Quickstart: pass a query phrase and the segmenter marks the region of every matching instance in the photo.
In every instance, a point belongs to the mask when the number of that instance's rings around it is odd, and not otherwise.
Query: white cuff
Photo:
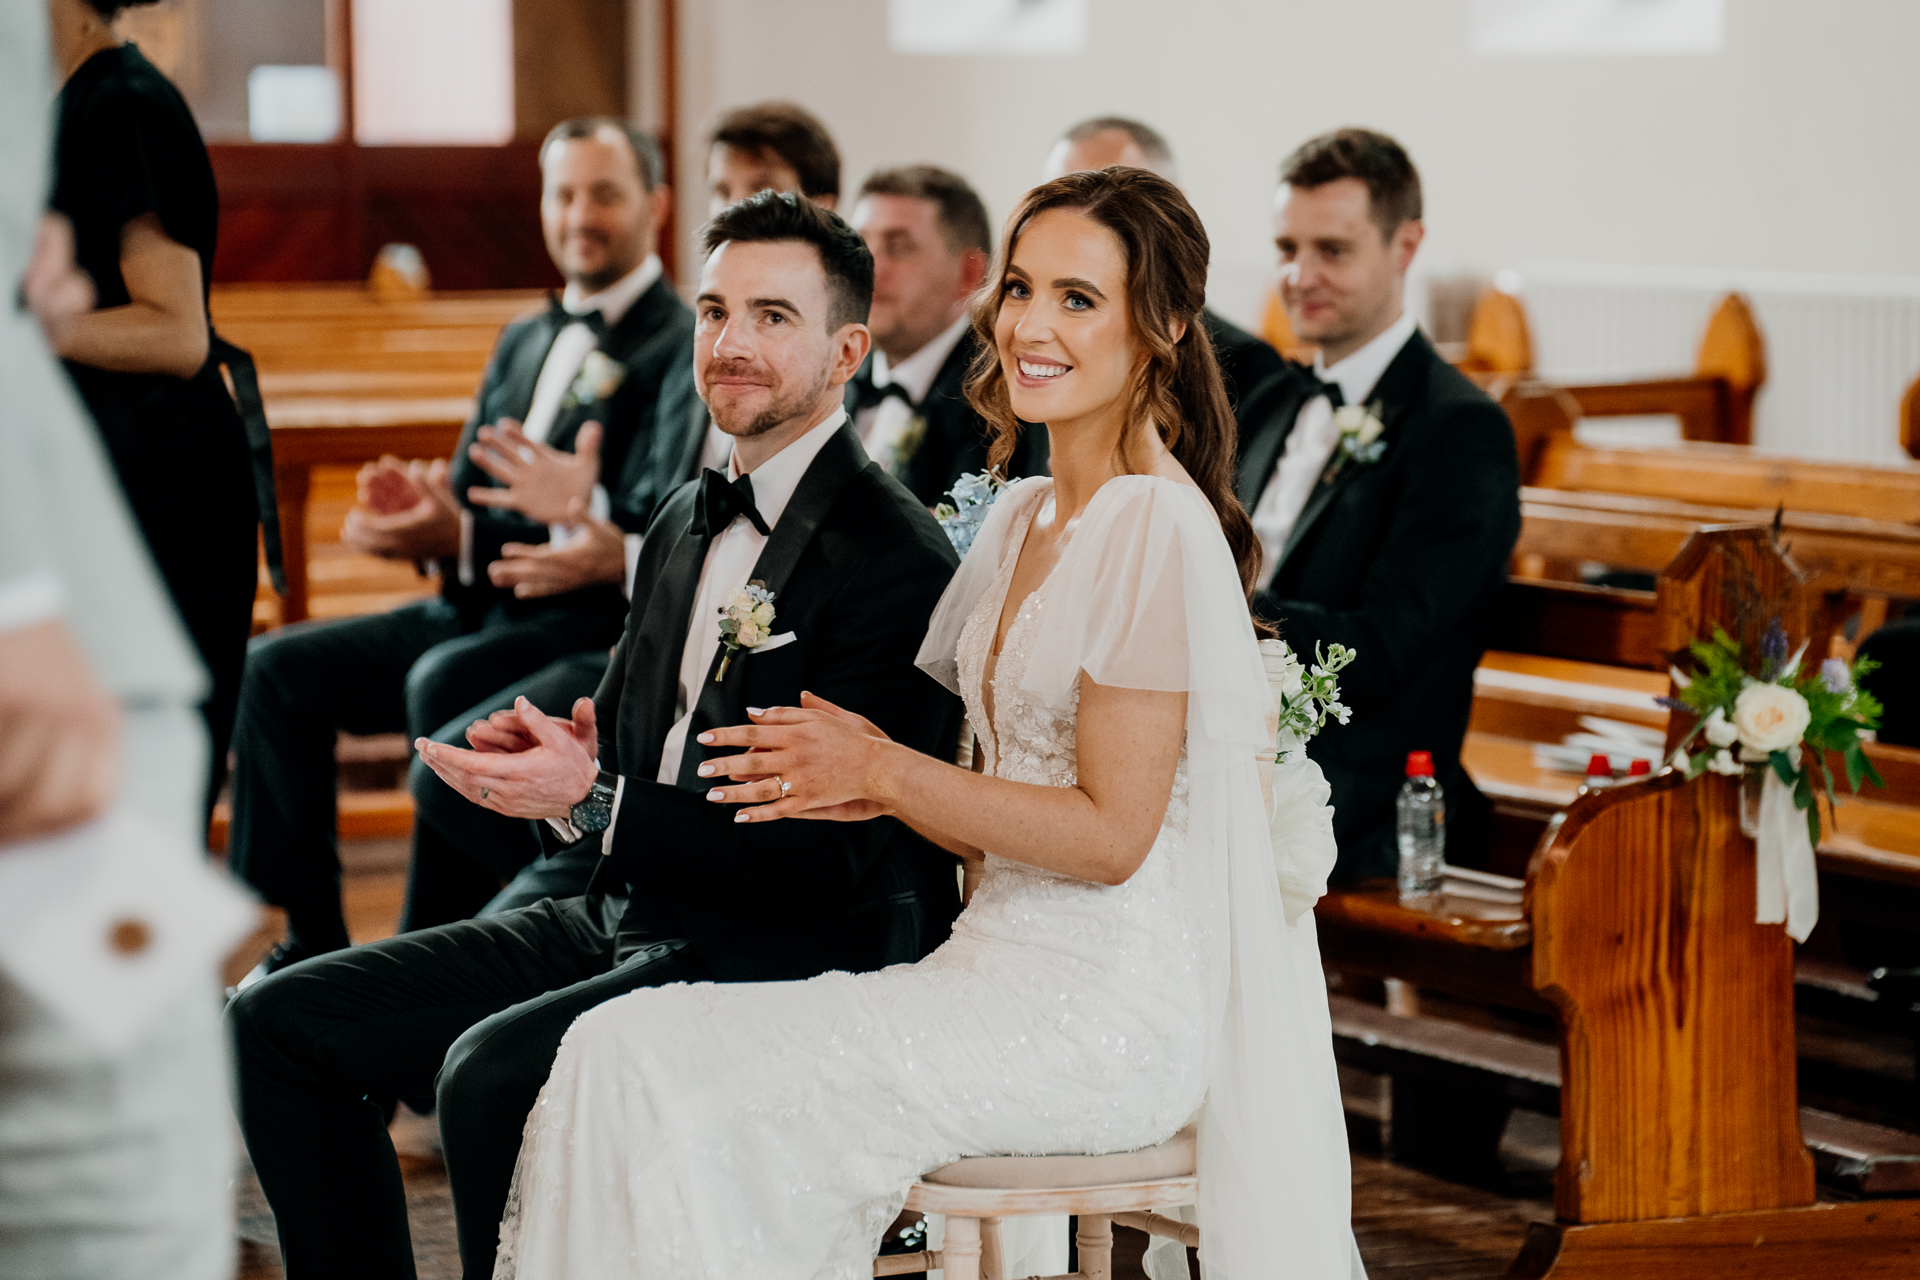
[[[590,498],[589,513],[592,518],[600,520],[606,520],[610,518],[611,508],[610,497],[604,485],[596,484],[593,488]]]
[[[58,576],[50,569],[30,573],[0,584],[0,632],[12,631],[41,623],[62,615],[65,604],[63,586]],[[628,582],[631,583],[635,550],[630,544],[628,558]]]
[[[545,820],[552,830],[562,838],[569,845],[576,843],[583,838],[583,834],[567,819],[549,818]]]
[[[616,777],[615,793],[612,805],[609,825],[602,839],[602,856],[610,855],[613,850],[613,839],[619,816],[624,793],[625,775],[620,775]]]

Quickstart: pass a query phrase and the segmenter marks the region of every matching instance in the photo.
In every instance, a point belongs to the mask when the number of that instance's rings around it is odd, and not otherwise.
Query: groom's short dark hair
[[[849,323],[866,323],[869,314],[874,283],[874,259],[859,234],[835,213],[801,196],[765,190],[725,207],[699,233],[703,256],[709,257],[726,242],[800,241],[811,245],[817,250],[825,273],[830,305],[827,326],[834,331]]]
[[[1310,190],[1344,178],[1355,178],[1365,183],[1369,191],[1371,216],[1387,239],[1402,225],[1424,216],[1420,178],[1408,154],[1392,137],[1363,128],[1349,127],[1319,135],[1300,145],[1282,164],[1279,178],[1286,186]]]

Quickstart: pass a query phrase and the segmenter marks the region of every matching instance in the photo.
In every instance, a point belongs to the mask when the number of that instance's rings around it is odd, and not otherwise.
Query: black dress
[[[193,377],[115,372],[68,361],[66,368],[90,410],[160,572],[213,680],[204,711],[215,749],[211,797],[223,774],[255,595],[257,507],[243,427],[219,371],[211,358]],[[53,207],[73,222],[78,263],[92,278],[102,310],[131,301],[120,270],[121,232],[132,219],[154,213],[169,237],[199,254],[205,302],[216,245],[218,198],[209,157],[190,110],[174,86],[130,44],[96,53],[75,71],[59,95]]]

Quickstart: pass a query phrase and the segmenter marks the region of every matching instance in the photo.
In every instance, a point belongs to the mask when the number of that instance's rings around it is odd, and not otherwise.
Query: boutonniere
[[[727,604],[720,608],[719,632],[725,651],[714,682],[723,680],[733,654],[741,650],[755,650],[769,639],[776,612],[773,602],[774,593],[766,589],[760,580],[753,580],[734,594]]]
[[[926,417],[922,414],[916,412],[903,428],[893,446],[893,458],[896,466],[906,463],[916,454],[925,437],[927,426]]]
[[[562,408],[570,408],[592,404],[610,397],[624,381],[628,370],[622,363],[595,349],[588,353],[580,369],[570,386]]]
[[[990,471],[960,476],[949,492],[955,503],[941,503],[932,508],[932,514],[949,538],[957,554],[964,559],[992,506],[1006,487],[1006,483]]]
[[[1334,479],[1349,461],[1359,465],[1370,465],[1378,461],[1387,447],[1387,442],[1380,438],[1385,428],[1379,403],[1367,405],[1347,405],[1335,410],[1333,421],[1339,433],[1338,444],[1329,466],[1322,479],[1326,483]]]

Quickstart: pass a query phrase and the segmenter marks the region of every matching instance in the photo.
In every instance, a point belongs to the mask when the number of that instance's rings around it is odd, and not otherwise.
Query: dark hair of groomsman
[[[1403,304],[1404,280],[1424,235],[1419,173],[1399,143],[1377,132],[1349,127],[1306,141],[1282,164],[1273,221],[1280,262],[1279,297],[1300,340],[1318,347],[1312,366],[1294,364],[1242,425],[1237,487],[1264,551],[1253,604],[1303,657],[1335,642],[1358,651],[1341,681],[1352,722],[1328,727],[1308,748],[1330,781],[1339,849],[1336,882],[1394,875],[1397,866],[1396,801],[1410,752],[1427,751],[1448,799],[1449,854],[1469,850],[1489,834],[1490,809],[1459,763],[1478,666],[1519,527],[1519,473],[1512,431],[1500,407],[1436,353]]]
[[[1118,116],[1104,116],[1085,120],[1066,131],[1050,150],[1044,175],[1048,180],[1068,173],[1099,169],[1117,165],[1147,169],[1178,185],[1179,178],[1172,150],[1162,134],[1140,121]],[[1282,371],[1284,359],[1262,339],[1232,324],[1208,307],[1201,318],[1212,342],[1228,394],[1243,432],[1246,424],[1245,409],[1256,403],[1260,391]]]
[[[971,325],[969,302],[986,275],[992,254],[992,231],[984,203],[960,174],[925,164],[876,170],[860,185],[850,223],[861,234],[875,261],[875,288],[869,324],[875,349],[848,386],[847,408],[869,454],[929,507],[941,502],[960,476],[986,470],[989,430],[965,396],[966,374],[982,347]],[[1008,469],[1010,479],[1046,472],[1046,433],[1026,431]]]
[[[837,209],[841,186],[841,159],[832,136],[813,114],[794,103],[774,101],[735,108],[722,116],[709,135],[708,174],[711,214],[762,190],[797,193],[828,209]]]

